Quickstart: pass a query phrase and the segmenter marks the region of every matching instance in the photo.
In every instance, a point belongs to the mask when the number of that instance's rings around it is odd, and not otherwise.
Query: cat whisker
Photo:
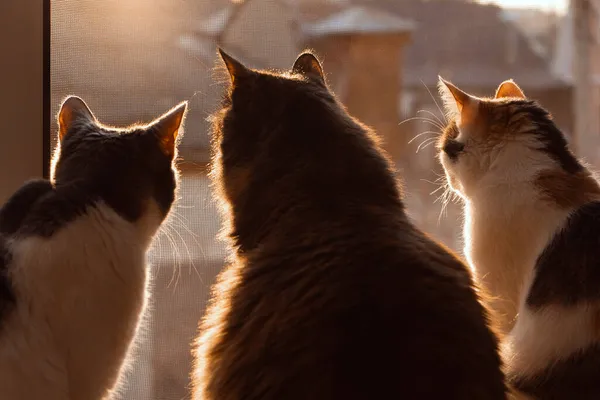
[[[165,230],[167,225],[163,223],[155,236],[152,246],[150,258],[154,261],[153,265],[157,265],[156,271],[154,271],[154,275],[157,276],[160,274],[162,265],[169,255],[168,253],[170,249],[172,250],[174,245],[166,236]],[[159,254],[155,254],[156,251]],[[165,239],[167,241],[165,244]]]
[[[399,123],[398,126],[400,126],[404,124],[405,123],[412,121],[421,121],[427,123],[428,123],[439,129],[440,128],[437,123],[437,122],[428,118],[420,117],[421,116],[417,116],[415,117],[411,117],[404,120]]]
[[[431,173],[438,177],[439,180],[443,179],[445,182],[446,178],[445,173],[440,173],[434,170],[430,170]]]
[[[175,226],[173,230],[173,231],[177,236],[179,239],[178,243],[181,243],[184,247],[185,251],[187,255],[187,260],[190,266],[190,274],[191,272],[191,267],[195,270],[199,277],[200,277],[196,268],[192,255],[188,246],[185,240],[181,234]]]
[[[437,141],[437,138],[430,138],[433,140],[429,140],[421,149],[421,150],[429,146]]]
[[[414,118],[417,118],[422,121],[425,122],[427,122],[431,124],[437,128],[441,131],[443,130],[444,126],[439,122],[438,121],[428,117],[418,116],[418,115]],[[418,110],[417,113],[427,111],[425,110]]]
[[[442,207],[440,211],[440,214],[438,218],[438,225],[441,224],[441,220],[442,216],[447,216],[447,207],[450,202],[455,203],[460,200],[460,197],[455,193],[447,182],[445,182],[443,187],[445,188],[443,195],[442,203]]]
[[[162,237],[159,232],[156,236],[153,241],[152,246],[149,250],[148,255],[150,260],[154,260],[158,261],[162,259]],[[161,267],[160,261],[155,263],[151,263],[152,268],[157,264],[156,270],[153,272],[155,276],[159,275]],[[158,255],[154,254],[158,251]]]
[[[438,140],[436,139],[438,138],[427,138],[429,139],[425,139],[417,148],[416,153],[417,153],[421,150],[427,146],[427,144],[430,144]]]
[[[444,122],[440,120],[440,118],[430,110],[429,110],[422,109],[417,111],[417,115],[419,113],[426,113],[430,114],[434,119],[435,117],[435,121],[437,121],[440,128],[441,129],[443,130],[444,126]]]
[[[170,234],[169,228],[167,224],[164,224],[163,227],[165,229],[161,229],[161,233],[163,233],[169,242],[171,248],[175,254],[176,262],[173,267],[171,278],[167,286],[169,287],[173,284],[176,274],[176,270],[180,270],[181,266],[180,265],[180,254],[178,249],[173,238]],[[176,285],[178,283],[175,283],[175,287]]]
[[[440,201],[444,202],[443,201],[443,199],[446,194],[446,190],[445,190],[438,196],[437,196],[433,203],[435,204],[436,203]],[[445,189],[445,186],[444,187]]]
[[[169,229],[173,228],[174,229],[169,232],[176,234],[179,239],[176,243],[181,243],[184,247],[187,254],[188,261],[189,263],[193,263],[192,254],[185,240],[177,228],[179,227],[177,226],[172,226],[173,222],[177,222],[180,225],[182,225],[181,221],[177,220],[173,221],[170,221],[168,225],[169,225]],[[172,218],[175,218],[174,214]]]
[[[180,228],[184,229],[192,238],[195,242],[196,248],[200,250],[203,260],[206,259],[206,256],[203,249],[198,240],[199,236],[188,227],[185,223],[186,219],[182,216],[176,213],[172,213],[172,216],[177,224],[174,228]],[[201,276],[196,266],[188,245],[183,237],[177,229],[175,229],[175,232],[179,238],[185,249],[187,253],[190,266],[190,272],[192,267],[202,282],[203,281]]]
[[[177,227],[180,227],[186,230],[186,232],[196,240],[196,244],[200,245],[199,244],[196,239],[200,237],[200,236],[189,228],[186,224],[187,221],[185,217],[179,214],[177,214],[173,213],[172,216],[175,220],[174,222],[181,224]]]
[[[445,187],[444,185],[440,185],[438,188],[429,193],[429,195],[433,195],[439,191],[446,188]]]
[[[442,179],[440,178],[435,179],[437,180],[432,181],[427,179],[421,178],[420,181],[428,183],[434,185],[440,185],[440,184],[442,181]]]
[[[421,133],[420,133],[415,136],[410,140],[409,139],[408,144],[412,143],[415,140],[419,137],[426,134],[436,134],[436,137],[439,136],[439,133],[434,131],[425,131]]]
[[[442,217],[444,217],[447,215],[446,210],[447,212],[447,207],[450,194],[450,189],[448,185],[443,186],[445,189],[441,196],[442,200],[442,202],[440,212],[438,216],[438,227],[441,223]]]
[[[181,255],[178,247],[177,246],[175,238],[172,237],[170,226],[169,228],[169,235],[174,246],[174,249],[176,253],[177,260],[176,267],[174,270],[176,273],[177,278],[176,279],[173,287],[173,291],[175,291],[177,287],[179,281],[181,277],[181,272],[182,268],[181,261]]]

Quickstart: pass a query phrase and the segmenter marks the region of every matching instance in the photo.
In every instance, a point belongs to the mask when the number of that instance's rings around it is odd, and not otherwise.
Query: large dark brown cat
[[[228,233],[236,255],[221,275],[197,343],[193,399],[237,400],[300,399],[505,399],[505,387],[495,337],[488,327],[486,313],[473,289],[471,278],[462,262],[413,226],[406,216],[395,176],[372,131],[348,115],[326,85],[320,62],[310,53],[301,54],[289,72],[279,73],[252,70],[221,52],[232,81],[221,110],[213,118],[214,151],[213,177],[230,225]]]

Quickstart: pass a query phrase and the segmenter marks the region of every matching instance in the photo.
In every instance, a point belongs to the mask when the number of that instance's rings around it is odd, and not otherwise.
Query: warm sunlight
[[[482,0],[481,3],[494,3],[507,8],[535,8],[542,9],[548,11],[554,11],[560,13],[565,13],[568,7],[568,0]]]
[[[23,400],[54,397],[76,381],[77,399],[99,399],[99,391],[115,391],[110,400],[331,399],[335,398],[506,399],[508,390],[527,392],[527,398],[600,399],[600,382],[588,368],[600,368],[600,339],[593,302],[599,299],[600,184],[592,171],[600,169],[600,33],[599,0],[34,0],[13,2],[8,13],[0,5],[0,26],[17,25],[0,38],[2,53],[26,66],[5,72],[0,121],[5,128],[0,157],[0,198],[12,199],[0,208],[0,399]],[[55,180],[25,181],[35,175],[29,164],[43,165]],[[40,129],[28,123],[43,116],[44,136],[31,146]],[[27,37],[39,37],[43,27],[44,55],[39,40],[27,46]],[[156,121],[148,126],[125,129],[135,122]],[[44,74],[44,89],[30,92]],[[39,374],[53,379],[31,384]],[[55,163],[49,162],[52,147],[57,147]]]

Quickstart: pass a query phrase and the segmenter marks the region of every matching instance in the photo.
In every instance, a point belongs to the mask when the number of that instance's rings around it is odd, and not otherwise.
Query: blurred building
[[[316,21],[300,23],[300,29],[303,47],[314,48],[324,61],[326,72],[333,90],[352,115],[373,128],[383,139],[385,148],[396,161],[404,154],[405,142],[399,134],[398,114],[399,100],[398,94],[402,91],[403,50],[410,40],[410,36],[413,26],[412,21],[391,14],[385,11],[366,6],[348,6],[341,10]]]
[[[375,128],[384,139],[389,151],[397,158],[401,157],[404,143],[398,142],[398,94],[401,90],[402,64],[402,50],[409,41],[412,22],[383,10],[364,5],[356,7],[347,1],[284,0],[277,2],[269,0],[253,0],[240,3],[225,2],[223,6],[201,21],[189,36],[190,50],[208,62],[214,62],[215,46],[220,45],[237,58],[256,68],[288,69],[299,52],[305,48],[313,48],[323,60],[328,79],[334,91],[353,115]]]
[[[324,60],[326,71],[334,89],[354,114],[380,130],[395,158],[402,159],[413,125],[405,124],[400,134],[390,125],[394,119],[400,122],[422,108],[439,114],[427,89],[435,95],[437,75],[441,74],[458,85],[479,94],[489,95],[502,80],[512,76],[530,96],[537,98],[552,111],[559,125],[567,131],[571,131],[572,117],[564,101],[570,97],[570,82],[551,68],[551,44],[547,43],[549,27],[533,15],[507,13],[494,6],[462,1],[330,0],[248,0],[241,2],[218,0],[197,3],[179,2],[175,5],[168,0],[130,1],[106,0],[100,9],[94,1],[53,2],[53,103],[57,105],[66,93],[78,94],[88,101],[99,117],[109,123],[122,124],[149,120],[183,99],[191,99],[191,105],[183,147],[183,157],[202,162],[208,159],[207,115],[216,105],[221,91],[212,78],[227,79],[216,71],[216,46],[220,45],[247,63],[260,68],[287,68],[299,51],[306,46],[314,47]],[[559,39],[554,64],[566,59],[564,42]],[[363,74],[370,68],[378,73]],[[68,18],[75,14],[82,18]]]
[[[584,92],[583,97],[576,98],[571,107],[579,117],[584,119],[583,125],[579,125],[579,132],[574,132],[580,137],[576,138],[576,149],[579,155],[585,157],[588,162],[596,164],[600,161],[600,0],[587,0],[585,5],[587,10],[582,12],[581,17],[587,20],[583,28],[580,21],[575,21],[574,1],[570,1],[567,14],[561,21],[558,32],[556,43],[556,48],[552,65],[554,73],[576,88],[582,88]],[[586,64],[584,76],[577,76],[576,61]],[[584,36],[583,43],[576,33],[579,28],[580,34]],[[577,53],[578,49],[585,49],[586,55]]]
[[[440,112],[434,102],[437,98],[437,87],[438,74],[451,81],[466,91],[483,96],[492,96],[500,83],[509,78],[514,79],[523,89],[528,97],[538,100],[551,111],[558,125],[569,133],[572,129],[573,117],[569,107],[564,107],[571,102],[571,83],[552,72],[551,65],[552,58],[541,50],[541,37],[535,41],[526,35],[515,17],[496,6],[469,2],[453,2],[432,0],[424,2],[378,2],[386,9],[414,20],[417,26],[410,44],[406,51],[405,76],[405,91],[403,95],[411,106],[404,109],[404,119],[413,116],[420,109],[429,110],[441,117]],[[552,48],[551,43],[544,48]]]

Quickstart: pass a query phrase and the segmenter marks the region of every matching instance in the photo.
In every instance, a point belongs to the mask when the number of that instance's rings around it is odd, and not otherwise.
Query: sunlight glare
[[[568,6],[568,0],[481,0],[478,2],[485,4],[496,4],[501,7],[506,8],[536,9],[547,11],[552,11],[561,14],[566,13]]]

